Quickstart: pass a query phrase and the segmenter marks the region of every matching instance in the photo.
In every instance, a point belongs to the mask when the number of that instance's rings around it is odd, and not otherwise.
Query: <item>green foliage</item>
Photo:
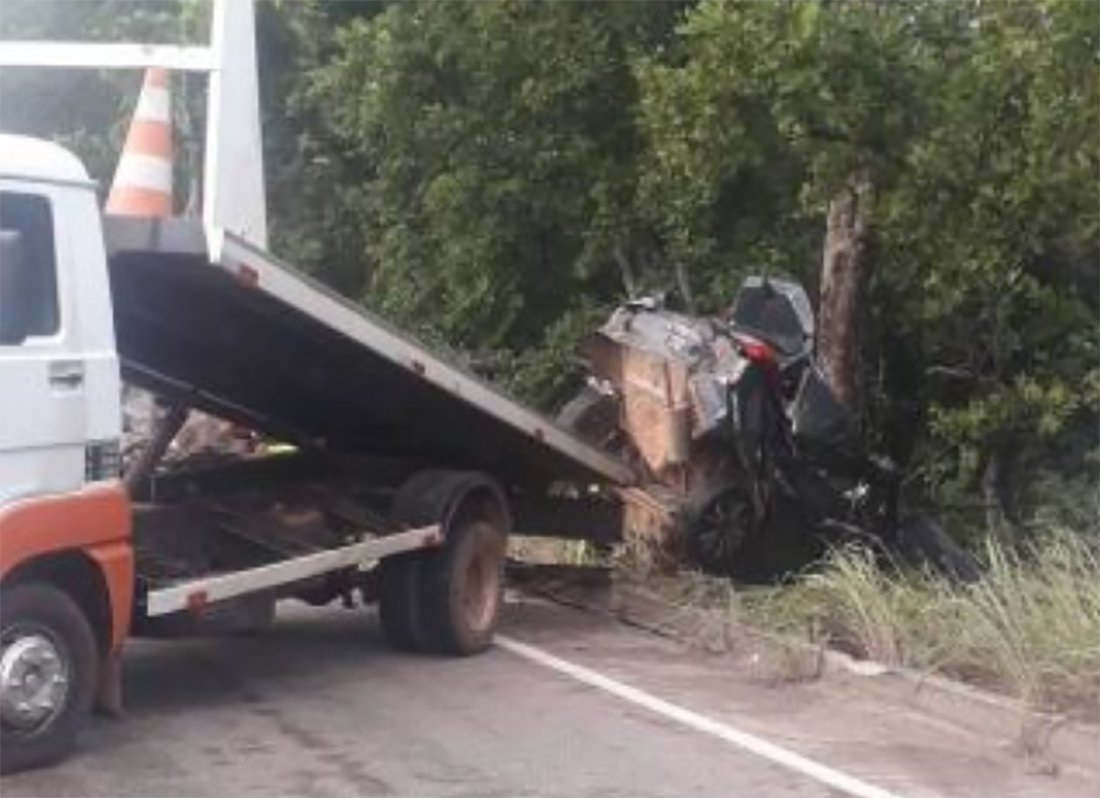
[[[371,179],[373,160],[356,156],[342,146],[343,138],[327,121],[325,104],[311,100],[313,73],[334,58],[341,27],[377,16],[386,8],[383,0],[344,0],[338,3],[323,3],[318,0],[282,0],[257,4],[258,52],[268,200],[272,247],[297,267],[320,278],[346,296],[364,296],[373,262],[366,242],[367,194],[364,185]]]
[[[564,314],[547,328],[536,351],[515,353],[506,365],[507,385],[513,393],[527,401],[557,406],[565,403],[580,386],[583,376],[577,353],[578,343],[584,340],[607,318],[607,308],[581,298],[575,307],[567,309]]]
[[[1082,459],[1088,467],[1070,476],[1048,468],[1039,467],[1031,474],[1024,492],[1024,504],[1032,509],[1026,522],[1034,532],[1040,534],[1049,529],[1071,529],[1087,540],[1096,550],[1100,550],[1100,490],[1095,475],[1100,450],[1094,448]]]
[[[962,19],[972,34],[945,50],[945,67],[930,75],[932,113],[924,131],[908,156],[906,178],[891,196],[881,228],[883,268],[903,279],[880,290],[893,293],[928,365],[950,369],[960,377],[948,384],[925,381],[923,393],[931,410],[933,446],[944,446],[953,457],[938,463],[956,484],[970,485],[991,450],[998,448],[1023,459],[1044,448],[1064,446],[1062,433],[1094,435],[1080,427],[1081,413],[1096,417],[1097,315],[1097,175],[1100,159],[1096,144],[1100,121],[1100,88],[1096,62],[1098,14],[1088,3],[978,4]]]
[[[1074,435],[1096,439],[1098,327],[1100,72],[1096,66],[1100,8],[1070,1],[1029,4],[1006,2],[881,4],[700,3],[679,29],[676,47],[641,60],[641,118],[648,140],[639,207],[661,232],[672,259],[687,264],[708,308],[720,306],[747,271],[792,273],[812,286],[819,266],[825,203],[849,173],[867,174],[875,188],[870,258],[874,274],[866,344],[873,397],[871,434],[903,461],[912,456],[943,499],[973,491],[992,453],[1024,467],[1065,448]]]
[[[817,3],[769,2],[335,2],[285,0],[259,5],[259,48],[273,244],[287,259],[433,342],[491,357],[502,380],[523,397],[552,406],[576,383],[572,348],[627,291],[665,290],[686,282],[702,311],[722,309],[747,272],[787,273],[816,288],[827,201],[855,173],[874,184],[869,256],[873,272],[864,341],[871,442],[916,468],[913,489],[951,502],[973,500],[992,462],[1000,463],[1019,524],[1029,524],[1067,476],[1093,485],[1100,386],[1100,5],[1074,0],[987,0]],[[99,180],[108,180],[139,76],[71,73],[4,74],[3,127],[61,138],[82,154]],[[204,25],[206,3],[5,0],[0,32],[18,37],[193,39]],[[195,112],[195,87],[188,83],[186,108]]]
[[[662,4],[498,2],[469,4],[435,3],[396,4],[370,22],[357,21],[341,31],[337,56],[311,76],[311,97],[348,156],[369,165],[359,206],[371,271],[367,300],[403,323],[431,320],[431,325],[460,347],[521,350],[539,344],[548,329],[583,297],[600,303],[616,296],[619,282],[612,251],[635,246],[630,212],[640,140],[630,111],[636,88],[628,60],[634,50],[651,45],[660,22],[675,7]]]
[[[727,301],[746,272],[791,273],[812,284],[819,264],[825,203],[852,171],[870,169],[878,182],[888,180],[897,148],[905,148],[920,102],[904,40],[908,32],[904,16],[868,4],[848,3],[825,9],[817,4],[703,2],[681,26],[677,58],[654,56],[642,62],[642,119],[651,145],[641,188],[642,209],[662,232],[672,257],[689,265],[713,307]]]
[[[103,185],[109,184],[141,79],[138,73],[115,73],[71,70],[26,70],[6,69],[3,76],[3,111],[0,126],[4,131],[53,138],[81,155],[91,175]],[[151,3],[138,0],[57,0],[47,3],[36,0],[4,0],[0,21],[0,38],[35,40],[40,39],[97,41],[141,40],[171,43],[186,41],[188,15],[194,13],[192,1]]]

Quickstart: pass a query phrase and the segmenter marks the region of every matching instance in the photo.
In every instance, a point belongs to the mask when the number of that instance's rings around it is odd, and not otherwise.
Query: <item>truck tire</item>
[[[93,630],[84,614],[67,594],[49,584],[25,582],[4,591],[0,600],[0,773],[6,774],[54,763],[69,753],[77,735],[89,715],[94,698],[99,659]]]
[[[420,599],[420,610],[423,623],[425,649],[434,653],[452,656],[467,656],[481,652],[491,645],[502,602],[507,533],[491,521],[475,516],[468,519],[457,519],[441,548],[425,556],[422,565]]]
[[[384,559],[379,566],[379,619],[386,639],[393,648],[401,651],[418,652],[424,650],[424,633],[420,609],[421,573],[422,556],[405,554]]]

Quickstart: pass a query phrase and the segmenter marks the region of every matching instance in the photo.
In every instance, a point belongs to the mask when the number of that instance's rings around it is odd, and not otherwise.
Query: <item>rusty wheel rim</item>
[[[467,566],[465,585],[464,608],[467,624],[470,629],[479,632],[491,627],[497,610],[501,583],[499,551],[496,546],[483,544],[478,549]]]

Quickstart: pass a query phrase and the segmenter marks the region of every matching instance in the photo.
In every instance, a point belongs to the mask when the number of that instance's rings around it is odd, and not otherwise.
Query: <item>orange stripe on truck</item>
[[[70,551],[83,552],[99,566],[108,589],[112,615],[112,643],[118,646],[128,631],[134,585],[134,557],[130,539],[132,518],[129,498],[120,481],[92,486],[71,494],[29,498],[17,501],[0,509],[0,579],[14,570],[43,556]]]

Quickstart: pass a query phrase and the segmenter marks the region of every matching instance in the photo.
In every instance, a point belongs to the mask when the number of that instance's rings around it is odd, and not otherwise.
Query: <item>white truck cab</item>
[[[35,495],[72,493],[92,481],[117,474],[121,416],[120,381],[99,210],[95,187],[81,163],[61,146],[25,137],[0,134],[0,474],[0,505]]]
[[[100,213],[95,187],[79,160],[58,145],[19,136],[0,137],[0,774],[53,763],[69,752],[94,703],[113,712],[121,708],[120,657],[129,634],[176,635],[259,627],[273,620],[276,601],[294,598],[312,603],[379,603],[384,634],[398,647],[451,655],[474,654],[490,646],[500,607],[505,545],[512,521],[505,491],[492,477],[475,471],[431,468],[430,460],[392,475],[369,451],[357,458],[323,450],[184,465],[178,474],[157,474],[158,462],[189,411],[188,400],[216,403],[228,414],[264,419],[219,394],[243,389],[261,402],[291,391],[296,380],[270,374],[269,388],[250,390],[261,366],[296,367],[284,359],[261,361],[269,337],[289,336],[284,345],[310,347],[314,361],[334,354],[394,363],[390,372],[420,391],[421,375],[394,361],[436,364],[430,353],[404,341],[241,239],[223,233],[216,255],[198,219],[113,218]],[[151,381],[171,408],[121,474],[122,375]],[[313,402],[346,400],[324,393],[342,382],[327,377],[295,405],[321,421],[332,414],[312,412]],[[437,394],[465,414],[482,412],[460,395]],[[504,403],[503,411],[544,423],[519,406]],[[210,307],[229,302],[234,309],[211,314]],[[460,377],[439,367],[441,380]]]

